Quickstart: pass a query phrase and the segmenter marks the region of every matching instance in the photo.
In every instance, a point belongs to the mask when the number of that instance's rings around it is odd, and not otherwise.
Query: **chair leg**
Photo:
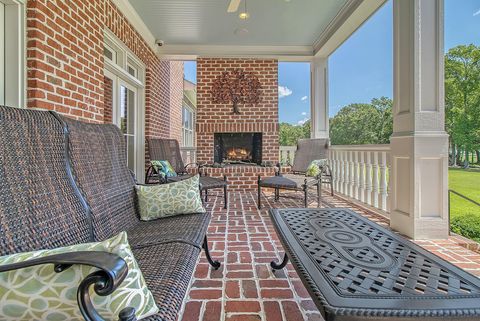
[[[221,265],[219,261],[216,260],[214,261],[211,256],[210,253],[208,246],[208,241],[207,236],[206,234],[204,240],[203,244],[203,248],[205,252],[206,257],[210,265],[216,270],[218,270]]]
[[[321,203],[321,180],[318,180],[317,185],[317,207],[320,207]]]
[[[306,185],[304,188],[304,207],[307,208],[308,208],[308,188]]]
[[[274,261],[271,261],[270,266],[272,267],[272,271],[279,270],[284,268],[288,262],[288,257],[286,252],[284,255],[283,261],[279,264]]]
[[[224,187],[224,209],[227,209],[228,201],[228,195],[227,188],[227,184],[225,184]],[[225,174],[224,177],[224,181],[227,182],[227,178]]]
[[[261,177],[259,174],[258,178],[258,182],[257,180],[258,185],[258,189],[257,187],[258,193],[258,198],[257,203],[258,209],[261,209],[261,185],[260,187],[261,181]]]

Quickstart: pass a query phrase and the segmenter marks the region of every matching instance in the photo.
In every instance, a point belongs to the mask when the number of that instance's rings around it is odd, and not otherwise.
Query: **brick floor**
[[[264,194],[262,201],[263,208],[259,211],[256,206],[256,191],[235,192],[229,194],[230,202],[228,210],[223,209],[223,196],[215,197],[213,193],[207,206],[212,212],[212,219],[208,233],[209,242],[212,256],[223,264],[217,272],[211,269],[203,253],[200,258],[179,320],[185,321],[195,320],[210,321],[227,320],[232,321],[263,320],[267,321],[288,320],[299,320],[318,321],[323,320],[295,271],[290,262],[284,270],[272,272],[269,266],[270,261],[274,258],[280,259],[283,254],[283,250],[268,215],[268,208],[303,207],[301,199],[282,198],[275,203],[271,194]],[[475,274],[480,276],[480,255],[461,246],[457,238],[453,237],[447,240],[429,241],[421,240],[416,243],[455,264]],[[324,195],[324,207],[348,207],[378,223],[388,227],[388,219],[347,202],[341,198]],[[309,207],[316,207],[316,203],[312,203]]]

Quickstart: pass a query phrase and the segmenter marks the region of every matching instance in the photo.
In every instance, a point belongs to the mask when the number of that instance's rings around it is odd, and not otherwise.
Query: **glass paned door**
[[[5,4],[0,1],[0,105],[5,105]]]
[[[135,172],[135,149],[137,131],[136,128],[137,114],[136,109],[137,93],[135,88],[131,87],[124,83],[120,83],[120,105],[119,111],[120,113],[119,126],[123,134],[124,134],[127,147],[127,156],[128,166],[131,170]]]

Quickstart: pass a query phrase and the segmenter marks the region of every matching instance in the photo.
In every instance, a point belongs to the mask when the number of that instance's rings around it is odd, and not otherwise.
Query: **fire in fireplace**
[[[261,164],[262,160],[262,133],[214,133],[214,163],[239,164],[246,163]]]

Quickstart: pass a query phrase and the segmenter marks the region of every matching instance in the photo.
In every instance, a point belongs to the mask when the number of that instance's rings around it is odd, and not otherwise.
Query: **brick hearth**
[[[196,121],[197,151],[197,161],[201,163],[212,163],[214,158],[214,133],[218,133],[259,132],[263,134],[262,147],[262,160],[275,164],[279,161],[278,88],[278,60],[203,58],[198,58],[197,63],[197,117]],[[232,104],[213,104],[211,95],[212,85],[216,78],[225,71],[241,67],[245,72],[256,74],[262,86],[261,102],[256,105],[240,105],[240,115],[233,114]],[[247,166],[229,167],[225,169],[210,168],[205,171],[210,175],[215,176],[227,175],[232,189],[246,188],[251,189],[256,183],[258,175],[273,175],[273,168],[255,168]]]

